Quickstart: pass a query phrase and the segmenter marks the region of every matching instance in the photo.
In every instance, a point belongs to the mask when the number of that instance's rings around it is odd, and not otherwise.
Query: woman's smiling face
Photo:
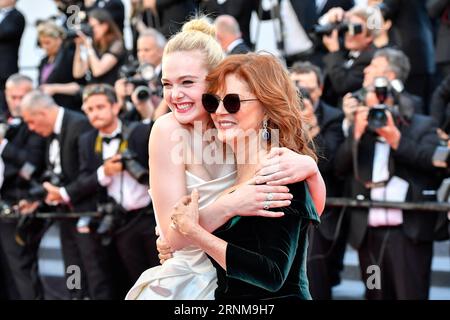
[[[208,113],[204,109],[202,105],[202,95],[206,89],[206,83],[205,78],[208,72],[204,63],[204,55],[199,51],[196,50],[192,51],[179,51],[168,54],[163,57],[162,66],[162,82],[164,89],[164,99],[173,112],[176,119],[182,124],[192,124],[196,121],[209,122],[210,118]]]

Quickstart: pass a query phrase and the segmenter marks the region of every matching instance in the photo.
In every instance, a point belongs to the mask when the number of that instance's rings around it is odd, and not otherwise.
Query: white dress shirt
[[[100,185],[107,188],[107,193],[118,203],[119,203],[128,211],[144,208],[150,204],[151,200],[147,190],[149,188],[145,185],[141,184],[136,180],[125,170],[112,176],[106,176],[103,165],[97,169],[97,178]],[[108,143],[103,142],[102,147],[102,158],[105,160],[117,154],[120,146],[121,140],[119,139],[114,139]],[[118,126],[114,132],[110,135],[105,135],[100,132],[99,135],[103,137],[107,136],[112,137],[122,132],[122,125],[120,121]]]
[[[8,142],[8,140],[4,138],[0,144],[0,190],[2,186],[4,181],[4,175],[5,165],[2,156],[2,154]]]
[[[370,194],[371,200],[380,201],[405,202],[407,193],[409,186],[408,182],[394,175],[384,187],[372,188]],[[389,177],[389,167],[388,167],[390,151],[390,145],[383,141],[376,141],[375,148],[372,173],[372,181],[377,182],[386,181]],[[403,215],[401,209],[380,208],[371,208],[369,210],[368,225],[373,227],[388,226],[397,226],[403,224]]]
[[[2,23],[2,22],[6,17],[9,13],[9,12],[13,10],[14,8],[15,7],[12,6],[8,7],[0,9],[0,23]]]
[[[228,54],[236,47],[240,44],[244,42],[243,39],[240,38],[235,40],[229,44],[226,50],[227,55]]]
[[[52,166],[54,174],[61,174],[62,172],[61,161],[60,149],[60,145],[59,141],[55,138],[50,142],[49,151],[49,161]],[[58,111],[53,131],[54,134],[59,135],[61,134],[63,118],[64,114],[64,108],[60,107],[58,107]]]

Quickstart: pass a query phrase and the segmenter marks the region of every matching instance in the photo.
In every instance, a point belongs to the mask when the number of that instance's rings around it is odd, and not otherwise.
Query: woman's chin
[[[232,131],[234,130],[218,130],[218,139],[222,142],[229,144],[233,144],[237,139],[236,133]]]

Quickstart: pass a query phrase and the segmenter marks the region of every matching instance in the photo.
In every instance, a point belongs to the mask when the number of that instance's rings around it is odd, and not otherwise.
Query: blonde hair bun
[[[182,28],[182,32],[201,32],[214,38],[215,38],[215,28],[210,19],[205,16],[202,17],[193,19],[185,23]]]

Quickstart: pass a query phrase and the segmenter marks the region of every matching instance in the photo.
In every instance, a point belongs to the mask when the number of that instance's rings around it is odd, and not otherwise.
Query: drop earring
[[[266,141],[270,139],[270,133],[268,129],[268,122],[265,118],[263,121],[263,128],[261,133],[262,139]]]

